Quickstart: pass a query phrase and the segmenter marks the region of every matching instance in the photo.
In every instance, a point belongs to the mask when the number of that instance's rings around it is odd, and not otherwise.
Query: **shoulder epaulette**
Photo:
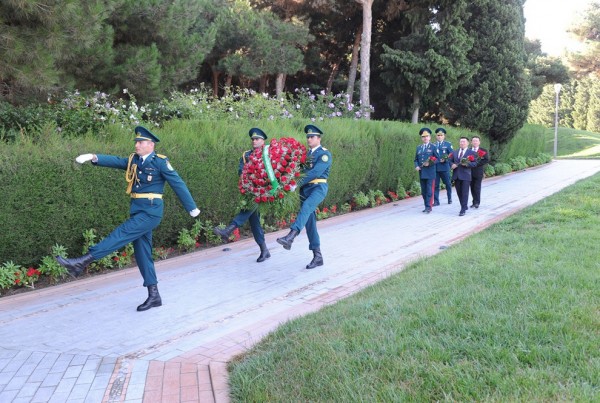
[[[165,155],[160,154],[156,154],[156,156],[162,159],[167,159],[167,156]]]
[[[329,150],[323,147],[321,147],[324,151],[328,151]]]

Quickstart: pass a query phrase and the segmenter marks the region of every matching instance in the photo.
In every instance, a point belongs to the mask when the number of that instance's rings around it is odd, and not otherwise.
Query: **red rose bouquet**
[[[477,152],[477,160],[478,162],[482,160],[481,159],[486,155],[486,152],[480,149],[478,149]]]
[[[475,157],[472,155],[468,155],[470,156],[464,157],[461,160],[461,165],[466,166],[471,162],[473,162],[475,161]]]
[[[426,166],[434,165],[436,163],[437,159],[434,155],[430,156],[429,157],[422,165],[428,167]]]
[[[295,139],[285,137],[280,139],[272,139],[269,145],[265,145],[262,149],[255,149],[250,156],[249,160],[244,167],[239,182],[239,190],[243,197],[242,208],[247,209],[256,204],[261,211],[272,208],[284,211],[275,211],[276,215],[289,213],[296,209],[298,194],[292,191],[295,187],[301,171],[302,166],[306,161],[306,147]]]

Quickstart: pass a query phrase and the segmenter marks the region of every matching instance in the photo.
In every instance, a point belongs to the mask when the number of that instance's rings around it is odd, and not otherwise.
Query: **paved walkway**
[[[136,268],[0,299],[0,402],[228,402],[226,363],[234,356],[245,351],[282,322],[319,309],[403,269],[407,263],[439,252],[442,246],[449,245],[600,170],[600,160],[560,160],[548,165],[484,181],[481,207],[460,218],[457,197],[452,205],[443,204],[428,215],[422,214],[422,198],[414,198],[318,222],[325,265],[313,270],[303,269],[312,258],[304,232],[297,238],[291,251],[285,250],[274,241],[288,230],[266,235],[272,257],[264,263],[255,263],[259,250],[251,239],[207,250],[189,254],[157,263],[163,307],[139,313],[134,308],[147,297]],[[426,226],[428,231],[417,230]]]

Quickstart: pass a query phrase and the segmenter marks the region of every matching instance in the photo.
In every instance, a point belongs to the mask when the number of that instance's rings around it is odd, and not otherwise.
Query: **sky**
[[[577,41],[573,40],[570,34],[566,32],[583,14],[587,7],[594,0],[526,0],[524,7],[525,23],[525,36],[530,39],[540,39],[542,46],[542,51],[552,56],[561,56],[565,49],[573,50],[577,50]]]

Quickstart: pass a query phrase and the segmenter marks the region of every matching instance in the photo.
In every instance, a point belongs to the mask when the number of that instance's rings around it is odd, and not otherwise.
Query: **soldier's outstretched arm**
[[[80,155],[75,159],[77,163],[82,164],[88,161],[92,161],[97,160],[97,156],[95,154],[87,153],[89,154],[84,154]]]

